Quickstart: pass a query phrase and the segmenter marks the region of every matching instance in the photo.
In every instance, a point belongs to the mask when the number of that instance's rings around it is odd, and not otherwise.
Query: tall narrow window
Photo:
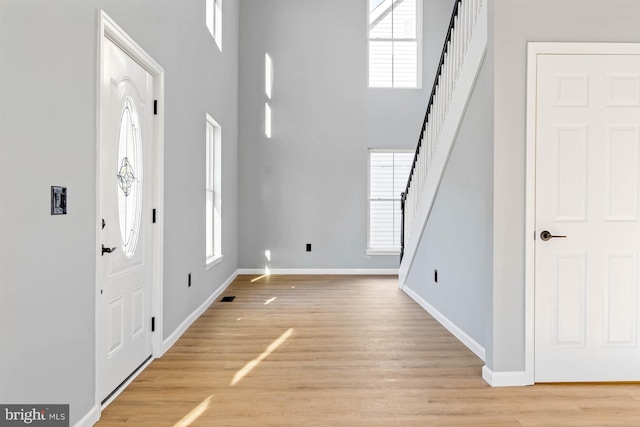
[[[270,56],[267,52],[265,55],[265,93],[267,97],[265,104],[265,135],[268,139],[272,137],[272,113],[271,106],[269,102],[272,98],[273,86],[273,64]]]
[[[405,188],[413,158],[413,153],[406,151],[378,150],[370,150],[369,155],[369,210],[367,255],[384,255],[399,254],[400,248],[400,224],[401,220],[400,195]]]
[[[206,24],[217,45],[220,50],[222,50],[222,0],[206,0]]]
[[[265,55],[265,93],[268,99],[271,99],[272,95],[273,87],[273,64],[270,56],[267,52]]]
[[[421,0],[369,0],[369,87],[416,88],[420,86],[419,71],[420,43],[419,36],[421,25],[420,13],[421,7]]]
[[[205,187],[206,207],[206,262],[207,268],[222,260],[221,211],[221,127],[211,116],[206,115],[206,183]]]
[[[265,105],[265,135],[268,139],[272,137],[272,115],[270,106],[268,102],[266,102]]]

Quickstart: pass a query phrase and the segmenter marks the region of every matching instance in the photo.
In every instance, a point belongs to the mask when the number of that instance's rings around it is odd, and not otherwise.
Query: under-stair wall
[[[417,248],[413,264],[407,275],[403,290],[462,341],[484,361],[485,355],[485,329],[486,307],[491,296],[492,274],[493,194],[493,118],[492,97],[493,81],[488,64],[483,64],[465,112],[425,228]],[[434,277],[437,270],[437,283]]]
[[[458,2],[454,11],[421,135],[410,180],[403,196],[404,206],[403,255],[399,272],[400,287],[430,313],[484,361],[485,352],[487,308],[491,298],[492,271],[493,177],[493,73],[490,61],[485,62],[488,41],[487,0],[463,0]]]

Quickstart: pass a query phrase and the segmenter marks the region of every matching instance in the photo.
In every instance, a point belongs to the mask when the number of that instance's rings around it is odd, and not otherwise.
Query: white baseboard
[[[72,426],[77,427],[91,427],[99,421],[100,417],[100,405],[95,405],[78,421]]]
[[[213,292],[211,296],[183,321],[174,332],[165,339],[162,344],[162,354],[169,350],[177,341],[182,335],[211,305],[228,287],[235,279],[239,273],[239,270],[236,270],[222,285]]]
[[[482,377],[487,383],[493,387],[523,386],[533,385],[525,371],[494,372],[485,365],[482,370]]]
[[[398,275],[398,269],[309,269],[303,268],[305,269],[269,269],[268,274],[272,274],[291,275],[295,274],[302,275]],[[263,275],[268,273],[264,268],[260,269],[239,269],[237,274],[258,274]]]
[[[402,289],[404,292],[416,302],[441,324],[460,341],[483,361],[485,361],[485,348],[467,334],[444,315],[431,305],[414,291],[405,285]]]

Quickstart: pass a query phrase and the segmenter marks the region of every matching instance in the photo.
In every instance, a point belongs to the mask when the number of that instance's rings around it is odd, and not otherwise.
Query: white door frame
[[[151,316],[155,317],[155,330],[152,334],[152,359],[132,377],[128,379],[127,383],[105,403],[104,408],[117,396],[122,389],[155,358],[162,356],[163,318],[163,253],[164,223],[163,219],[164,189],[164,70],[103,11],[98,10],[96,105],[96,216],[95,220],[96,252],[95,297],[94,303],[95,321],[95,399],[97,408],[101,406],[99,381],[100,345],[102,338],[100,324],[100,286],[97,266],[100,259],[100,207],[100,167],[101,139],[101,105],[103,70],[102,63],[105,38],[112,42],[149,72],[153,79],[154,96],[157,100],[157,113],[153,120],[154,167],[152,205],[157,210],[156,221],[152,228],[153,249],[152,254],[153,265],[151,291]]]
[[[535,383],[535,239],[535,223],[536,201],[535,197],[536,161],[535,155],[536,151],[537,69],[537,60],[539,55],[604,54],[640,54],[640,43],[564,43],[542,42],[528,42],[527,78],[526,125],[526,181],[525,248],[525,379],[526,385]]]

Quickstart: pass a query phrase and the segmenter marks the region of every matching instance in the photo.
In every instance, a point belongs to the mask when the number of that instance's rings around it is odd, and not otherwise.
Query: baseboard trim
[[[414,291],[405,285],[402,290],[432,316],[460,341],[483,361],[485,361],[486,353],[485,348],[467,334],[453,322],[431,305]]]
[[[516,371],[494,372],[485,365],[482,370],[482,377],[487,383],[493,387],[525,386],[533,385],[525,371]]]
[[[100,405],[95,405],[78,421],[72,426],[77,427],[91,427],[99,421],[100,417]]]
[[[272,274],[291,275],[295,274],[304,275],[398,275],[398,269],[305,269],[271,269],[267,270],[263,268],[261,269],[255,269],[245,268],[238,270],[238,274],[258,274],[262,275],[267,274]]]
[[[162,344],[162,354],[169,350],[195,321],[210,307],[213,303],[228,287],[235,279],[239,273],[237,269],[224,283],[213,292],[211,296],[183,321],[174,332],[165,339]]]

